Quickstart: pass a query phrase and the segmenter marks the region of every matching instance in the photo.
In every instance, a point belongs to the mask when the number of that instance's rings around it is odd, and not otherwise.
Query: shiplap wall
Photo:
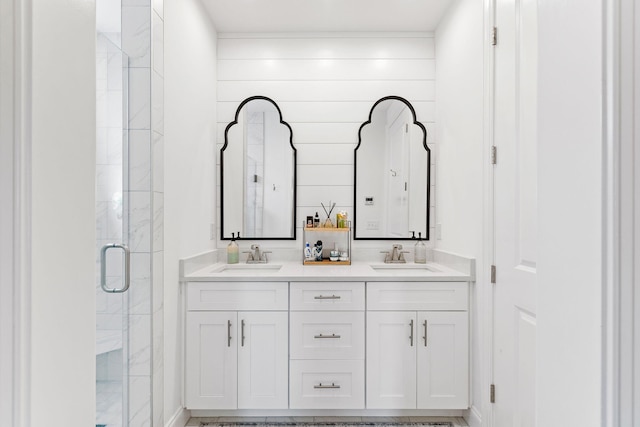
[[[353,151],[358,141],[358,128],[367,119],[373,103],[384,96],[397,95],[409,100],[416,111],[417,119],[426,126],[434,163],[435,156],[435,58],[433,33],[317,34],[292,35],[264,34],[231,34],[219,33],[218,38],[218,128],[217,145],[219,177],[219,150],[224,142],[224,128],[233,119],[239,103],[250,96],[262,95],[273,99],[281,109],[284,120],[290,124],[293,132],[293,142],[297,150],[297,228],[298,246],[301,239],[301,225],[307,215],[313,215],[317,210],[322,220],[324,213],[320,203],[328,204],[330,200],[337,203],[332,216],[339,210],[348,210],[349,219],[353,219]],[[431,207],[431,242],[435,239],[435,209]],[[432,164],[432,206],[435,199],[435,168]],[[295,243],[277,243],[291,248]],[[375,243],[355,242],[355,246]]]

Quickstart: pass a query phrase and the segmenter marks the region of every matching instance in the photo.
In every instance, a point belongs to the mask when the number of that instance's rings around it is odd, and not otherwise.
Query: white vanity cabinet
[[[464,282],[376,282],[367,284],[367,365],[366,385],[368,409],[466,409],[469,405],[468,283]]]
[[[185,388],[186,407],[190,409],[286,409],[288,405],[288,282],[194,282],[187,285]]]
[[[365,346],[365,286],[363,282],[291,282],[290,287],[291,298],[290,319],[290,409],[364,409],[365,376],[364,372]]]

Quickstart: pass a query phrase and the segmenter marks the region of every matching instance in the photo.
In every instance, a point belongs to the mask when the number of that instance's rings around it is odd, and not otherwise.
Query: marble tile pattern
[[[148,3],[146,4],[136,4],[126,5],[123,3],[135,3],[133,2],[123,2],[122,23],[122,45],[130,60],[130,67],[135,68],[143,68],[150,67],[151,63],[151,13],[148,0],[137,3]]]
[[[163,173],[164,84],[163,80],[164,46],[163,0],[128,0],[122,0],[122,49],[129,59],[128,80],[127,85],[129,102],[125,113],[124,152],[121,158],[125,165],[122,185],[124,192],[122,199],[125,215],[123,223],[127,241],[132,252],[131,274],[132,282],[129,294],[128,311],[129,337],[128,419],[126,424],[131,427],[155,425],[164,425],[163,414],[163,360],[162,356],[163,336],[163,292],[162,269],[164,232]],[[107,158],[119,158],[110,151],[108,132],[106,138],[106,148],[100,150],[100,155]]]

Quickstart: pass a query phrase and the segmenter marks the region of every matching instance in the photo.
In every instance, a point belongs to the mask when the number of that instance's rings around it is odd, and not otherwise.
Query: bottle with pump
[[[236,242],[235,241],[235,233],[232,233],[232,239],[227,248],[227,263],[230,264],[235,264],[239,262],[239,248]]]
[[[318,212],[316,212],[314,218],[313,224],[314,228],[318,228],[320,224],[320,220],[319,217]]]
[[[418,240],[415,246],[414,257],[414,261],[415,263],[426,264],[426,246],[423,242],[421,238],[421,232],[419,232],[418,235]]]

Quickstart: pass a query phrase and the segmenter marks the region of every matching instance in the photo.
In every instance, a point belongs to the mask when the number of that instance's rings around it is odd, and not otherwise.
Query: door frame
[[[484,320],[480,328],[482,336],[481,341],[481,351],[479,363],[482,369],[480,375],[481,393],[481,425],[494,426],[493,406],[490,400],[490,386],[493,382],[494,374],[493,370],[494,360],[494,307],[493,300],[494,286],[491,282],[491,266],[495,264],[495,202],[494,189],[495,171],[491,161],[492,148],[494,144],[494,137],[495,123],[494,119],[495,99],[495,49],[493,43],[493,29],[496,24],[496,0],[484,0],[484,106],[483,110],[484,118],[483,152],[487,154],[484,163],[483,182],[485,196],[483,200],[484,245],[483,250],[485,263],[477,267],[485,285],[485,293],[480,295],[484,300],[477,302],[476,307],[485,307],[486,315],[479,317]]]
[[[30,234],[31,190],[29,176],[31,168],[30,148],[31,86],[31,0],[12,0],[0,4],[0,16],[2,20],[0,31],[0,93],[0,144],[2,171],[0,183],[0,199],[9,202],[0,204],[0,229],[7,238],[0,239],[0,291],[2,306],[0,322],[0,400],[0,424],[30,426],[30,320],[31,316],[30,295]]]
[[[609,427],[615,427],[637,424],[640,420],[640,414],[634,412],[634,391],[640,389],[640,341],[636,335],[640,327],[640,299],[634,291],[634,284],[638,281],[637,261],[640,244],[640,235],[634,229],[638,227],[640,188],[638,184],[640,165],[634,158],[634,152],[640,145],[640,137],[634,133],[640,124],[634,117],[638,115],[640,93],[636,87],[640,84],[640,55],[636,54],[640,39],[636,33],[640,28],[640,6],[633,0],[605,0],[604,5],[604,44],[603,49],[605,84],[603,112],[604,133],[603,138],[603,186],[604,190],[603,217],[603,306],[601,425]]]

